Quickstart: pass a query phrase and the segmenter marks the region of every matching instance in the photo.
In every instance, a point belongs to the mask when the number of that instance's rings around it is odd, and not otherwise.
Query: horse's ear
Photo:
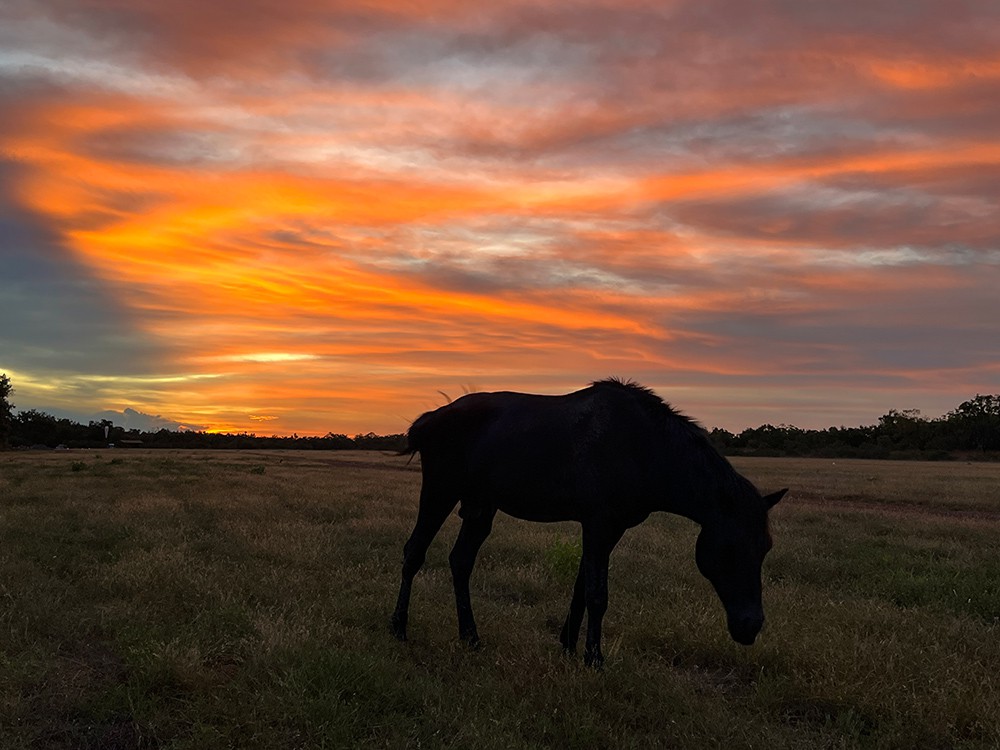
[[[767,508],[770,509],[780,501],[784,495],[788,492],[788,488],[785,488],[765,496],[763,498]]]

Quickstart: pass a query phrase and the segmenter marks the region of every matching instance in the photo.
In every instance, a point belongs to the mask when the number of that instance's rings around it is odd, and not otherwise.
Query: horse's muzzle
[[[756,614],[748,614],[744,613],[739,615],[732,615],[727,617],[727,621],[728,629],[733,640],[742,645],[748,646],[753,645],[764,623],[764,617],[762,613]]]

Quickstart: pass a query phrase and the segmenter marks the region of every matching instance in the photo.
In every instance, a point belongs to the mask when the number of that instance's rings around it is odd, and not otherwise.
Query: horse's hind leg
[[[489,511],[480,515],[466,518],[463,522],[458,537],[449,557],[455,593],[460,638],[473,647],[479,646],[479,639],[471,604],[469,586],[472,569],[481,546],[491,531],[495,511]]]
[[[404,547],[404,557],[401,583],[396,606],[390,621],[393,634],[400,640],[406,640],[409,602],[413,578],[424,563],[426,552],[432,540],[457,502],[452,493],[431,490],[425,480],[421,492],[418,516],[414,529]]]

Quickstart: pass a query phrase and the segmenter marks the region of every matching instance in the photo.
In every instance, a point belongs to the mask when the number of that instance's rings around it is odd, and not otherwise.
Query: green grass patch
[[[579,536],[572,538],[557,538],[545,549],[545,559],[550,569],[560,580],[570,583],[574,582],[578,573],[579,565],[582,554],[582,542]]]

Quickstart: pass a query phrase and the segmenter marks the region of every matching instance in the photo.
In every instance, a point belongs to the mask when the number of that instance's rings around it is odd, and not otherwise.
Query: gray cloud
[[[80,152],[97,159],[148,165],[179,166],[203,166],[222,165],[244,161],[245,157],[232,137],[220,132],[205,129],[201,130],[182,124],[150,124],[139,122],[127,127],[114,127],[99,131],[84,138],[78,144]]]
[[[947,260],[956,245],[989,251],[1000,250],[1000,214],[981,191],[974,200],[960,200],[944,191],[927,190],[917,182],[910,185],[879,186],[866,179],[854,181],[839,180],[836,186],[817,183],[806,186],[798,185],[753,195],[741,195],[694,201],[673,201],[665,210],[676,220],[706,232],[760,240],[790,241],[822,248],[842,248],[865,251],[875,248],[891,249],[908,246],[946,251],[941,259]]]
[[[3,187],[15,184],[18,172],[12,164],[0,162],[0,235],[3,239],[3,283],[0,287],[0,348],[4,365],[14,369],[44,370],[48,372],[91,373],[114,371],[147,372],[153,366],[156,350],[133,324],[132,313],[117,303],[112,292],[78,263],[40,219],[17,203]]]
[[[92,415],[90,419],[95,421],[108,420],[114,424],[127,430],[135,429],[146,432],[153,432],[163,429],[174,431],[179,429],[196,430],[203,430],[204,426],[178,422],[158,415],[149,415],[126,406],[122,411],[105,410]]]

